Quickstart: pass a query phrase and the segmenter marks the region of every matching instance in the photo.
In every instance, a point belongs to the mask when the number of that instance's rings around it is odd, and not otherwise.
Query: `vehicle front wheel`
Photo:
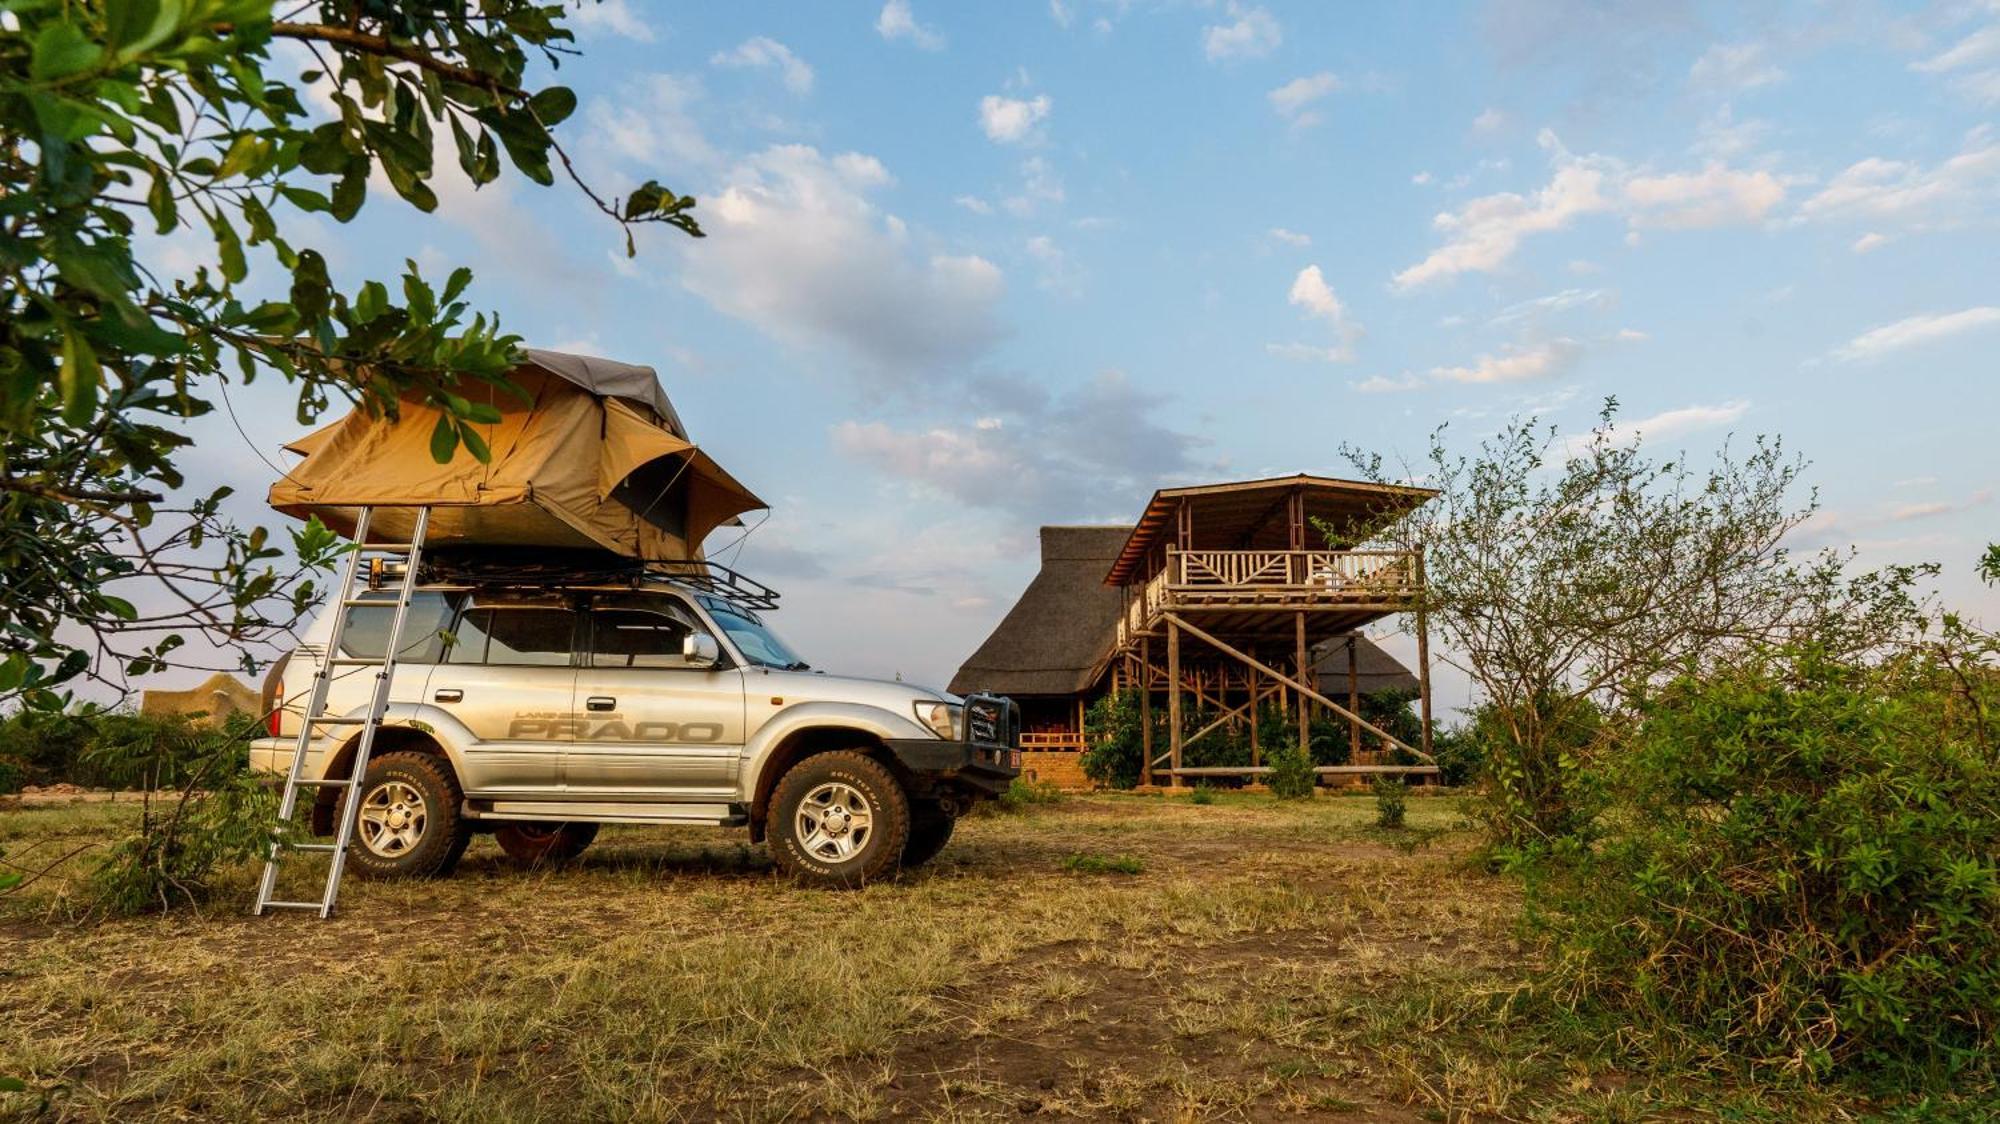
[[[952,837],[955,819],[933,805],[913,805],[910,833],[902,857],[901,864],[906,870],[919,867],[937,856]]]
[[[767,838],[772,858],[783,872],[806,884],[830,888],[855,888],[890,875],[901,861],[912,829],[909,802],[897,780],[883,765],[858,752],[838,751],[814,755],[793,766],[780,780],[773,795]]]
[[[371,761],[359,790],[358,813],[346,858],[355,870],[372,877],[421,878],[448,875],[462,853],[470,834],[470,825],[460,814],[461,792],[447,765],[431,755],[413,752],[393,752]]]
[[[495,841],[507,855],[520,862],[528,864],[562,862],[577,858],[597,836],[599,824],[593,823],[569,823],[518,821],[499,825],[494,832]]]

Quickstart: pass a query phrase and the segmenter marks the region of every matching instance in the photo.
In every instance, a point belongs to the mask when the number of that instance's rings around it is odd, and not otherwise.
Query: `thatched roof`
[[[1090,691],[1102,676],[1116,640],[1116,627],[1123,603],[1120,591],[1103,583],[1103,574],[1133,532],[1126,526],[1053,526],[1041,528],[1042,567],[1025,592],[979,649],[963,664],[949,685],[952,692],[991,691],[1018,697],[1072,696]],[[1363,694],[1393,689],[1415,691],[1418,681],[1403,664],[1364,637],[1356,637],[1359,685]],[[1348,692],[1345,639],[1337,636],[1322,648],[1317,664],[1323,693],[1338,700]]]
[[[1015,605],[952,680],[950,689],[957,693],[980,690],[1020,696],[1070,695],[1085,691],[1093,684],[1114,643],[1122,602],[1121,592],[1102,583],[1105,571],[1131,533],[1127,526],[1051,526],[1041,528],[1042,568]]]
[[[1356,646],[1357,681],[1360,694],[1370,694],[1393,690],[1414,693],[1420,688],[1418,678],[1395,658],[1364,636],[1352,633]],[[1335,636],[1314,652],[1319,691],[1338,702],[1345,699],[1348,689],[1348,669],[1345,637]]]

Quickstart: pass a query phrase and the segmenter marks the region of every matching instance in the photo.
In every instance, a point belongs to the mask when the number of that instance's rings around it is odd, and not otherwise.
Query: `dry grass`
[[[250,871],[210,915],[79,924],[60,876],[13,900],[0,920],[0,1073],[26,1076],[59,1118],[686,1119],[998,1118],[1032,1114],[1126,1118],[1621,1119],[1718,1113],[1841,1116],[1841,1105],[1732,1087],[1692,1062],[1646,1075],[1634,1059],[1661,1057],[1659,1044],[1617,1041],[1512,1004],[1526,955],[1510,936],[1518,905],[1508,884],[1467,868],[1449,800],[1411,800],[1414,850],[1371,828],[1372,800],[1225,797],[1206,807],[1180,799],[1104,796],[972,819],[930,871],[850,895],[802,890],[777,880],[762,852],[723,832],[610,829],[576,867],[522,872],[482,839],[448,882],[347,884],[336,921],[245,917]],[[131,809],[100,806],[0,812],[0,847],[59,852],[110,832]],[[1096,873],[1074,855],[1130,856],[1138,873]],[[33,1110],[35,1095],[14,1095],[0,1109]]]

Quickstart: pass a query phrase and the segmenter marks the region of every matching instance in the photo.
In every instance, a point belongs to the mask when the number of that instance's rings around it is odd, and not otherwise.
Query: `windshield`
[[[716,597],[702,596],[700,600],[718,626],[726,633],[745,658],[758,665],[785,670],[808,670],[809,666],[766,626],[753,612]]]

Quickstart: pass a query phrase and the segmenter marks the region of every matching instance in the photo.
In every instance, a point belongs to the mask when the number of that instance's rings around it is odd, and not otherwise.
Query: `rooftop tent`
[[[701,542],[712,529],[765,504],[692,443],[651,368],[533,348],[511,377],[523,394],[484,384],[467,384],[460,393],[497,408],[501,420],[478,428],[492,455],[483,465],[461,449],[447,464],[436,463],[429,448],[439,409],[409,395],[400,401],[398,418],[375,417],[360,409],[286,447],[306,458],[272,487],[268,500],[275,509],[299,518],[315,515],[338,532],[351,535],[361,506],[378,508],[370,530],[390,542],[412,533],[415,507],[432,507],[427,543],[599,549],[646,561],[699,558]]]

